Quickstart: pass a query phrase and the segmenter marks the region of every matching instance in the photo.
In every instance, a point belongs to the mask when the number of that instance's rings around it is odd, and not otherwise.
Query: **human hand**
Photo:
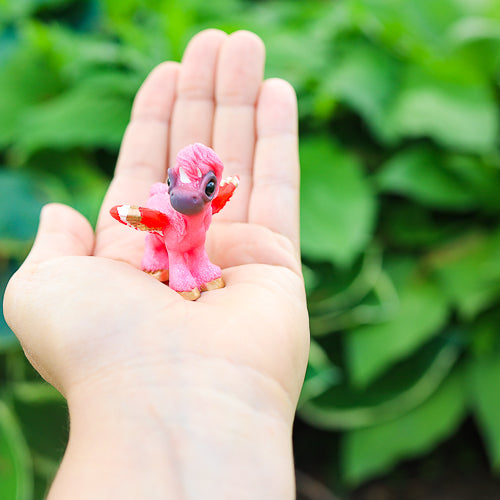
[[[265,459],[265,455],[288,440],[307,361],[308,345],[308,324],[299,254],[297,117],[295,95],[288,83],[274,79],[262,82],[264,46],[252,33],[239,32],[229,36],[211,29],[192,38],[181,64],[166,62],[152,72],[137,95],[112,182],[102,207],[95,234],[81,214],[59,204],[44,208],[37,237],[29,257],[10,282],[4,300],[5,315],[35,368],[68,398],[73,432],[89,438],[112,434],[110,423],[135,430],[135,420],[143,420],[180,438],[181,462],[189,469],[205,462],[198,445],[191,442],[190,433],[198,436],[214,458],[235,446],[239,451],[265,438],[262,450],[246,450],[245,467]],[[109,207],[123,203],[144,205],[151,184],[163,180],[180,147],[199,141],[214,148],[225,165],[224,176],[238,174],[242,182],[230,203],[214,220],[207,236],[207,251],[212,261],[222,267],[226,288],[202,294],[196,303],[187,302],[175,292],[139,270],[145,236],[116,223],[109,214]],[[60,491],[73,481],[71,460],[65,458],[67,474],[59,474]],[[91,459],[94,453],[76,440],[73,455]],[[274,472],[286,477],[291,466],[289,457]],[[87,420],[98,422],[92,432],[85,428]],[[119,436],[110,441],[123,450]],[[218,480],[215,470],[205,484]],[[164,457],[159,447],[154,456]]]

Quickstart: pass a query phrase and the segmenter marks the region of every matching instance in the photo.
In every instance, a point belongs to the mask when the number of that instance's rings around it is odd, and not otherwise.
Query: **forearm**
[[[69,399],[71,429],[68,449],[49,496],[49,500],[117,498],[124,499],[212,499],[294,499],[294,477],[291,438],[291,421],[282,418],[279,412],[269,411],[270,394],[262,395],[259,383],[248,389],[257,391],[256,403],[242,400],[227,393],[227,384],[232,385],[232,381],[225,381],[223,390],[205,385],[201,387],[189,385],[172,389],[148,389],[148,395],[132,388],[126,395],[119,388],[112,392],[105,391],[97,398],[81,392]],[[278,397],[280,389],[273,389]]]

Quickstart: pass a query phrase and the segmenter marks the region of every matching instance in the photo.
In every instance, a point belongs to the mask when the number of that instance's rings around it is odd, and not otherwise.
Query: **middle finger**
[[[227,35],[220,30],[206,30],[193,37],[185,51],[179,75],[177,91],[177,100],[173,112],[170,141],[169,158],[169,166],[173,166],[178,151],[186,145],[196,142],[200,142],[211,147],[214,107],[215,75],[219,50]]]

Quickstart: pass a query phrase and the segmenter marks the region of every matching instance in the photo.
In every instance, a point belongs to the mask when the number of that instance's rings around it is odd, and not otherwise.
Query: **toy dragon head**
[[[221,160],[212,149],[200,143],[196,143],[180,150],[176,158],[175,166],[168,170],[168,190],[172,207],[179,212],[185,215],[192,215],[202,212],[211,202],[216,197],[221,180],[223,168]]]

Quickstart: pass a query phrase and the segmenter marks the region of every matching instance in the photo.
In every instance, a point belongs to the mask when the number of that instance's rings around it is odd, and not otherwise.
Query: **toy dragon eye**
[[[212,181],[209,181],[205,189],[205,193],[208,197],[212,196],[215,191],[216,185],[214,180],[210,180]]]
[[[171,181],[170,183],[170,178],[167,178],[167,186],[170,187]]]

